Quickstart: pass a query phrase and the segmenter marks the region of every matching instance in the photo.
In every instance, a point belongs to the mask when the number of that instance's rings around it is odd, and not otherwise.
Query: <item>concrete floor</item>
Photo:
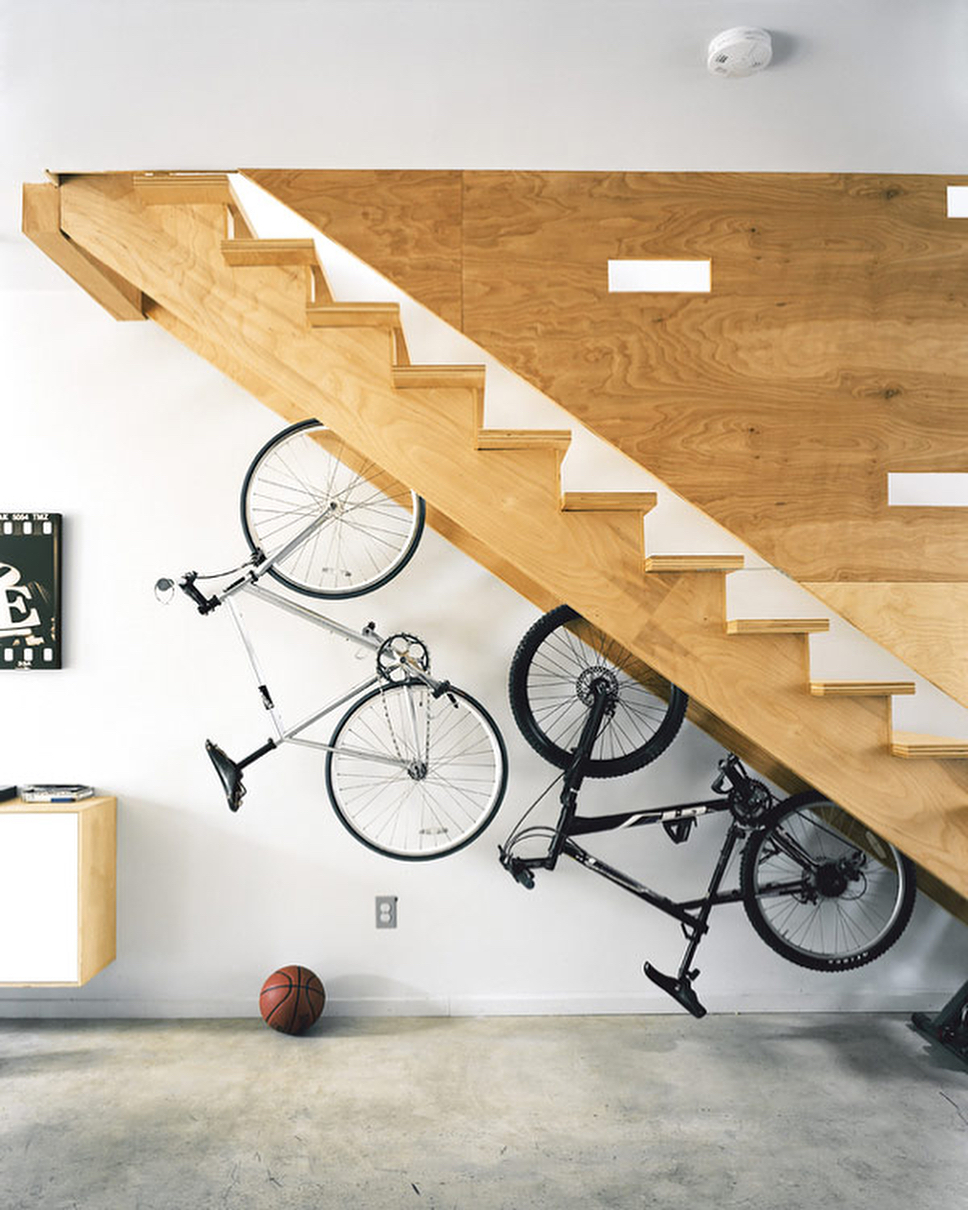
[[[350,1207],[354,1210],[562,1210],[598,1208],[770,1210],[964,1210],[968,1205],[968,1068],[909,1029],[904,1018],[880,1015],[652,1017],[345,1019],[325,1017],[302,1039],[280,1036],[256,1021],[126,1022],[0,1022],[0,1207],[7,1210],[233,1210]]]

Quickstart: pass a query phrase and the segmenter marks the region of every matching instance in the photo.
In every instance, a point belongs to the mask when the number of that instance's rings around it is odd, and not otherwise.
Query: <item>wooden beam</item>
[[[125,321],[144,320],[142,291],[65,236],[60,227],[60,195],[58,186],[52,183],[32,184],[23,185],[22,231],[25,235],[62,269],[115,319]]]

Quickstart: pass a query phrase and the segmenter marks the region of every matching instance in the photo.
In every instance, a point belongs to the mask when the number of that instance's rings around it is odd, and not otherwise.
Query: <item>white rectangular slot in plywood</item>
[[[888,502],[890,506],[927,507],[968,507],[968,473],[956,472],[890,472],[888,476]]]
[[[608,289],[610,293],[690,293],[711,292],[711,262],[707,260],[635,259],[608,260]]]

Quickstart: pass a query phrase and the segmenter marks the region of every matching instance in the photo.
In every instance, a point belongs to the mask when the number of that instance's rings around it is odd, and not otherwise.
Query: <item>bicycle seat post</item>
[[[604,682],[595,680],[590,687],[593,699],[571,762],[565,773],[560,798],[562,808],[556,825],[554,837],[548,855],[548,869],[554,869],[568,835],[568,828],[577,810],[578,792],[584,779],[586,767],[593,747],[598,737],[609,703],[608,688]]]

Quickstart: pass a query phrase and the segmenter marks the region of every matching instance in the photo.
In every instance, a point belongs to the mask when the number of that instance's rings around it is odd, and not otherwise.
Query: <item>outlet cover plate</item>
[[[398,897],[390,895],[378,895],[375,900],[376,924],[377,929],[392,929],[397,927],[397,907]]]

